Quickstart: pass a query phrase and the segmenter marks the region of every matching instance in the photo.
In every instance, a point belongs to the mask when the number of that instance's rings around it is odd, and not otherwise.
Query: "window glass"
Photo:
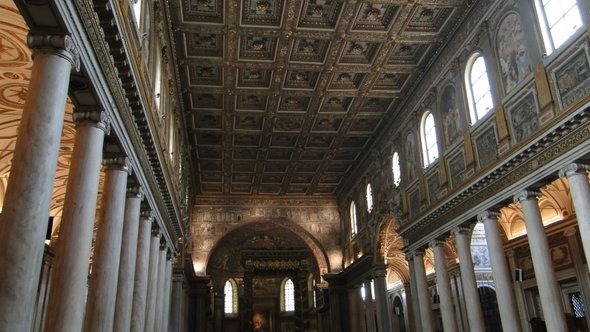
[[[287,311],[295,311],[294,284],[292,280],[291,279],[287,279],[284,285],[284,310]]]
[[[371,212],[373,208],[373,198],[371,184],[367,184],[366,191],[367,209],[368,212]]]
[[[468,92],[469,106],[470,109],[471,123],[474,124],[485,116],[493,107],[493,103],[485,60],[480,54],[476,53],[472,58],[468,71],[468,78],[466,84]]]
[[[227,280],[224,287],[224,311],[226,314],[230,314],[234,313],[233,308],[233,300],[234,302],[233,295],[233,287],[232,283],[228,280]]]
[[[396,152],[394,152],[392,160],[392,167],[394,186],[399,186],[401,179],[401,170],[400,165],[399,154]]]
[[[354,236],[357,232],[357,224],[356,207],[354,201],[352,201],[350,207],[350,215],[351,231],[351,235]]]
[[[551,53],[562,45],[579,29],[583,26],[580,12],[576,0],[538,0],[536,5],[546,51],[547,55]]]
[[[132,6],[135,22],[137,27],[139,28],[140,24],[141,14],[142,1],[140,0],[132,0]]]
[[[422,128],[423,157],[424,161],[425,168],[435,161],[438,157],[438,145],[436,131],[433,114],[430,112],[426,112],[423,119]]]

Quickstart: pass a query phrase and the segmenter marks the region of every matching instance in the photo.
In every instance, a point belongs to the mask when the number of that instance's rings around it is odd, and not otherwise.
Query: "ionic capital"
[[[574,236],[577,232],[575,227],[571,227],[569,228],[568,228],[563,231],[563,235],[566,237],[570,237]]]
[[[450,233],[456,237],[459,235],[468,235],[470,230],[470,229],[466,227],[455,227]]]
[[[484,211],[480,213],[479,213],[477,217],[478,221],[480,222],[484,222],[490,220],[497,221],[500,217],[500,213],[499,213],[495,211]]]
[[[423,259],[425,253],[424,250],[420,249],[415,250],[412,254],[411,253],[412,257],[416,258]]]
[[[440,247],[444,247],[445,243],[445,241],[439,240],[432,240],[429,244],[429,245],[431,248]]]
[[[160,251],[166,251],[168,249],[167,242],[165,238],[166,237],[161,237],[160,240]]]
[[[161,235],[160,228],[157,222],[153,217],[152,219],[152,225],[151,232],[153,237],[161,238],[160,237]]]
[[[141,219],[151,223],[153,223],[154,216],[151,210],[142,210],[140,213],[140,217]]]
[[[138,198],[141,202],[144,198],[144,192],[141,186],[133,186],[127,188],[127,198]]]
[[[104,158],[103,160],[103,164],[107,170],[118,170],[126,172],[131,175],[132,169],[130,162],[128,157],[112,157],[110,158]]]
[[[562,168],[558,173],[559,178],[560,177],[568,177],[572,175],[578,174],[582,174],[587,173],[590,169],[590,165],[575,163],[571,163]]]
[[[542,194],[540,192],[531,190],[522,190],[514,195],[513,199],[514,203],[522,202],[522,201],[526,200],[533,199],[537,200]]]
[[[37,54],[51,54],[56,55],[65,59],[71,63],[72,67],[76,72],[80,70],[80,59],[78,50],[71,36],[67,35],[45,35],[29,33],[27,37],[27,44],[33,51],[33,57]]]
[[[99,129],[104,130],[105,134],[109,134],[110,130],[110,120],[106,112],[98,110],[80,110],[76,109],[73,113],[72,117],[77,127],[83,125],[91,125]]]

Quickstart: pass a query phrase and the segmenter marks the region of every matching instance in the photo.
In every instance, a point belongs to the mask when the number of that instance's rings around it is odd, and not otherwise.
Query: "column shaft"
[[[150,255],[148,273],[147,302],[145,316],[144,331],[150,332],[154,331],[156,310],[157,292],[157,279],[160,242],[160,234],[158,230],[154,236],[154,233],[151,239],[149,257]]]
[[[387,298],[387,286],[385,277],[386,275],[386,270],[381,270],[374,276],[375,298],[376,309],[377,323],[379,327],[379,331],[390,331],[392,328],[392,322],[391,318],[392,312],[389,302]]]
[[[520,201],[524,217],[532,260],[543,311],[544,317],[548,331],[563,332],[567,331],[567,327],[558,284],[555,276],[550,249],[547,238],[544,231],[544,227],[538,205],[537,198],[541,193],[523,191],[514,196],[515,203]]]
[[[469,326],[469,330],[473,332],[479,331],[483,332],[485,331],[485,327],[481,305],[475,275],[470,246],[467,236],[469,229],[458,228],[453,231],[455,238],[456,246],[460,262],[460,270],[464,296]]]
[[[559,177],[567,176],[571,195],[575,211],[583,247],[586,259],[590,261],[590,186],[588,178],[588,170],[590,170],[590,165],[570,164],[559,172]]]
[[[166,262],[166,268],[165,277],[166,275],[164,290],[164,295],[163,302],[164,300],[162,326],[161,331],[169,331],[170,311],[171,296],[172,266],[172,260],[169,253],[169,256]]]
[[[184,332],[182,329],[184,325],[183,322],[187,319],[184,315],[185,305],[184,307],[185,301],[184,300],[186,296],[184,292],[183,282],[184,278],[182,271],[175,267],[172,278],[171,294],[170,307],[170,318],[169,331],[176,332]]]
[[[496,294],[499,305],[499,310],[501,318],[502,327],[504,331],[520,331],[518,311],[512,288],[511,275],[509,271],[504,252],[499,230],[497,225],[499,213],[486,211],[478,215],[478,220],[483,223],[485,231],[487,245],[489,252]]]
[[[78,122],[70,168],[58,241],[56,247],[56,255],[52,277],[45,324],[45,331],[63,331],[82,330],[85,310],[89,263],[96,209],[104,136],[109,129],[102,111],[82,112],[76,111],[74,115],[74,121]]]
[[[137,252],[138,234],[139,230],[141,202],[143,198],[143,194],[140,188],[137,187],[128,189],[127,199],[125,205],[125,212],[122,239],[118,280],[115,310],[114,331],[129,332],[131,325],[131,321],[133,298],[133,293]]]
[[[89,285],[85,322],[85,331],[112,331],[113,327],[120,258],[127,180],[130,170],[127,158],[113,158],[105,160],[106,171],[102,202],[93,258],[92,269]]]
[[[417,295],[420,320],[423,332],[434,332],[435,330],[434,318],[429,294],[427,281],[423,258],[424,252],[415,252],[413,257],[416,281]]]
[[[164,244],[160,249],[158,263],[157,292],[156,309],[155,313],[154,332],[160,331],[163,315],[163,304],[164,290],[166,267],[166,261],[167,249]]]
[[[37,287],[41,271],[44,242],[48,221],[50,204],[64,119],[66,99],[72,65],[77,63],[77,55],[69,36],[44,36],[28,35],[28,45],[34,50],[31,77],[19,127],[18,134],[0,220],[0,291],[0,331],[29,331],[32,327]]]
[[[437,283],[438,293],[440,297],[440,307],[442,318],[444,331],[450,332],[457,331],[457,323],[456,321],[452,295],[450,284],[450,280],[447,269],[445,253],[444,252],[444,241],[436,241],[431,244],[431,246],[434,252],[435,260],[435,268]]]
[[[134,282],[132,306],[131,327],[130,331],[139,332],[143,332],[145,325],[145,316],[147,304],[148,276],[148,271],[150,260],[150,238],[153,218],[150,211],[145,211],[142,214],[139,226],[137,251]]]
[[[410,290],[411,288],[410,296],[406,296],[406,298],[411,300],[411,307],[408,303],[408,312],[412,312],[412,319],[410,325],[410,331],[413,332],[418,331],[422,331],[422,325],[420,317],[420,311],[418,293],[418,289],[415,270],[415,265],[413,255],[406,253],[406,259],[408,263],[410,278]]]

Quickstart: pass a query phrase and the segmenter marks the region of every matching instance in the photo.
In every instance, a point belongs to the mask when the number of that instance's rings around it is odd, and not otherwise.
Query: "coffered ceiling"
[[[168,3],[184,109],[199,195],[294,195],[333,196],[370,149],[375,137],[381,135],[400,110],[404,100],[466,12],[469,0],[414,1],[256,0],[186,0]]]

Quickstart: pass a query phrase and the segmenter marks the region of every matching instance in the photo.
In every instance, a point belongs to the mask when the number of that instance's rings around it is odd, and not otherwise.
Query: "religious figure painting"
[[[522,25],[519,15],[516,13],[510,13],[503,19],[498,28],[497,35],[496,44],[505,91],[510,92],[514,87],[531,73],[531,65]]]
[[[416,138],[413,132],[409,131],[406,135],[405,147],[406,165],[406,171],[408,182],[410,182],[417,178],[419,167],[419,150],[418,146],[416,142]]]
[[[520,142],[528,137],[539,128],[539,124],[537,107],[535,97],[532,93],[530,93],[514,106],[510,108],[510,114],[511,124],[515,142]]]
[[[463,180],[463,177],[465,169],[465,162],[464,157],[462,152],[457,154],[453,157],[449,159],[448,166],[451,177],[453,187],[457,187]]]
[[[563,109],[567,108],[576,101],[589,93],[590,93],[590,67],[585,48],[576,54],[570,60],[555,72],[555,76]]]
[[[495,128],[491,125],[480,134],[480,135],[475,138],[475,143],[477,151],[477,155],[480,167],[482,168],[488,165],[494,161],[497,157],[497,142],[495,132]]]
[[[419,190],[416,188],[414,191],[410,192],[409,197],[410,213],[412,216],[416,216],[419,213],[420,209],[420,203],[421,199]]]
[[[428,177],[427,181],[428,193],[431,204],[432,203],[438,200],[439,194],[440,189],[439,174],[440,173],[436,172],[435,173]]]
[[[448,147],[463,136],[464,126],[464,122],[457,104],[456,90],[454,86],[449,84],[443,89],[441,97],[440,108],[443,121],[443,130],[445,145]]]

